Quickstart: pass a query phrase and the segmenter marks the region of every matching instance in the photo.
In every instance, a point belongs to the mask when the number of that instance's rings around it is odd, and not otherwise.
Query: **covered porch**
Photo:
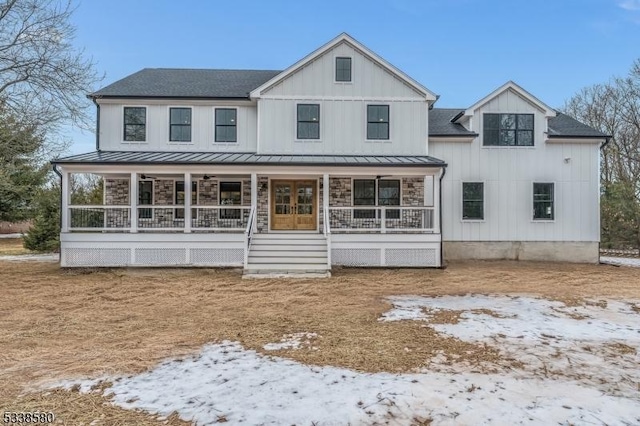
[[[439,203],[441,164],[414,164],[383,168],[361,163],[362,158],[354,158],[359,166],[328,164],[199,164],[192,163],[172,164],[91,161],[57,162],[57,169],[62,177],[61,266],[231,266],[248,268],[260,249],[254,246],[260,234],[289,241],[300,240],[302,235],[314,234],[324,241],[324,265],[328,270],[333,265],[364,266],[440,266],[440,224]],[[102,184],[102,203],[79,203],[74,195],[74,175],[87,173],[98,176]],[[292,242],[286,251],[295,253],[296,247]]]

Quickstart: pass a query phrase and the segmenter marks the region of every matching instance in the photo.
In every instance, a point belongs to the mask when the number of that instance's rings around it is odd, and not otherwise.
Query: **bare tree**
[[[602,240],[606,247],[629,247],[640,248],[640,58],[634,63],[627,77],[616,77],[605,84],[599,84],[583,89],[565,104],[564,111],[579,120],[611,136],[610,142],[601,154],[601,180],[603,191],[601,200]]]
[[[50,134],[58,129],[61,124],[70,123],[86,129],[92,129],[87,111],[90,104],[85,95],[92,91],[92,86],[100,79],[95,70],[93,61],[85,57],[84,51],[76,49],[72,43],[75,36],[75,28],[70,21],[74,9],[73,0],[0,0],[0,101],[14,117],[22,117],[31,124],[46,130]]]

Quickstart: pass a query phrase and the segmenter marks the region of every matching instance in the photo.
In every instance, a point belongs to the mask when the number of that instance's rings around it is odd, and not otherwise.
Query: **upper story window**
[[[462,207],[462,220],[484,220],[484,182],[463,182]]]
[[[389,140],[389,105],[367,105],[367,140]]]
[[[506,114],[484,113],[484,123],[483,145],[488,146],[534,146],[534,141],[533,133],[534,127],[534,114]]]
[[[297,104],[297,139],[320,139],[320,104]]]
[[[533,183],[533,220],[554,220],[554,183]]]
[[[129,141],[142,142],[146,141],[146,107],[124,107],[124,141]]]
[[[349,57],[336,57],[335,82],[352,82],[352,59]]]
[[[237,142],[237,110],[234,108],[217,108],[215,111],[215,142]]]
[[[191,142],[191,134],[192,112],[191,108],[170,108],[170,142]]]

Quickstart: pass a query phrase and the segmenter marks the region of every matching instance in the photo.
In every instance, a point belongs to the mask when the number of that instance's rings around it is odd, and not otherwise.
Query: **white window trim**
[[[478,113],[480,115],[478,136],[477,137],[480,143],[480,149],[501,149],[530,150],[534,150],[537,148],[536,137],[536,112],[524,112],[502,111],[482,111]],[[489,145],[488,146],[484,144],[484,114],[530,114],[534,116],[533,143],[533,145],[529,146],[511,146]],[[471,130],[473,128],[470,126]]]
[[[486,195],[487,189],[486,182],[482,180],[461,180],[460,185],[460,212],[461,216],[460,221],[464,223],[482,223],[486,222]],[[466,219],[463,217],[464,213],[464,192],[463,188],[465,183],[483,183],[483,219]]]
[[[392,112],[391,103],[383,102],[377,102],[374,101],[365,103],[364,108],[364,135],[366,143],[392,143],[392,128],[391,124],[392,120]],[[368,106],[371,105],[375,106],[378,105],[384,105],[388,106],[389,114],[389,139],[368,139]]]
[[[386,207],[390,208],[399,207],[403,207],[403,189],[402,191],[404,177],[392,176],[385,177],[378,179],[374,176],[359,176],[357,177],[351,177],[351,217],[352,220],[369,220],[372,218],[355,218],[354,215],[355,210],[354,207],[363,208],[370,207],[374,209],[378,207]],[[386,180],[399,181],[399,200],[400,204],[397,206],[380,206],[378,198],[378,181],[382,180]],[[354,201],[355,195],[354,184],[354,180],[375,180],[375,204],[371,206],[365,206],[363,205],[355,206]],[[402,216],[401,213],[399,218],[387,218],[387,220],[401,220]]]
[[[148,118],[148,107],[145,105],[132,105],[128,104],[126,105],[122,105],[121,112],[121,130],[120,134],[121,138],[121,144],[138,145],[149,144],[148,139],[148,131],[149,127]],[[124,114],[125,108],[145,108],[145,141],[128,141],[124,140],[125,128],[125,123]]]
[[[547,180],[537,180],[535,181],[531,181],[530,190],[530,195],[529,199],[530,201],[530,205],[531,223],[552,223],[556,222],[557,214],[557,184],[555,181]],[[545,218],[537,219],[534,218],[534,185],[535,183],[549,184],[553,184],[553,219],[543,219]]]
[[[151,208],[151,218],[139,218],[138,213],[139,209],[148,206],[155,206],[155,190],[154,179],[138,179],[138,185],[140,185],[140,182],[151,182],[151,204],[147,205],[143,205],[139,204],[140,198],[140,192],[138,187],[136,191],[138,199],[136,201],[136,208],[135,217],[137,220],[150,221],[155,220],[155,209]],[[131,193],[130,196],[131,198]]]
[[[310,101],[300,100],[295,102],[294,109],[294,121],[293,119],[294,127],[293,132],[294,138],[294,142],[301,143],[321,143],[323,134],[322,130],[323,116],[323,103],[316,100]],[[298,119],[298,115],[297,113],[299,104],[308,105],[318,105],[319,109],[319,114],[320,118],[319,123],[319,139],[299,139],[297,129]]]
[[[238,133],[239,125],[239,108],[236,106],[225,106],[219,105],[221,106],[213,106],[213,142],[214,146],[229,145],[234,146],[239,145],[239,131]],[[230,142],[226,141],[224,142],[220,142],[216,141],[216,109],[234,109],[236,112],[236,142]],[[193,140],[193,133],[192,138]]]
[[[167,115],[167,140],[169,145],[194,145],[194,109],[192,106],[178,105],[169,105],[166,107]],[[174,108],[187,109],[191,109],[191,140],[182,142],[180,141],[171,141],[171,109]]]
[[[343,85],[352,85],[354,78],[354,57],[351,55],[345,55],[335,54],[333,57],[333,80],[334,84]],[[337,67],[337,58],[347,58],[351,59],[351,81],[336,81]]]

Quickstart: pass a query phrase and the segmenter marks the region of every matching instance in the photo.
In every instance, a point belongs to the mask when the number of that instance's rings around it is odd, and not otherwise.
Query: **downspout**
[[[59,176],[60,180],[60,187],[59,206],[60,210],[59,219],[59,226],[61,230],[62,228],[62,210],[63,206],[62,191],[62,175],[60,171],[58,170],[57,165],[53,162],[52,167],[53,171]],[[62,251],[60,248],[59,253],[59,258],[58,262],[60,263],[61,261]]]
[[[96,115],[97,113],[96,120],[96,150],[99,151],[100,149],[100,106],[98,102],[97,104],[96,98],[92,96],[90,96],[93,102],[96,106]]]
[[[440,245],[440,260],[441,264],[440,269],[445,269],[444,262],[443,239],[443,231],[442,233],[443,226],[442,219],[443,221],[442,209],[443,211],[442,196],[442,187],[443,179],[446,173],[446,167],[442,167],[442,172],[439,179],[440,182],[439,187],[439,213],[440,221],[439,219],[440,227],[440,234],[441,238]]]

